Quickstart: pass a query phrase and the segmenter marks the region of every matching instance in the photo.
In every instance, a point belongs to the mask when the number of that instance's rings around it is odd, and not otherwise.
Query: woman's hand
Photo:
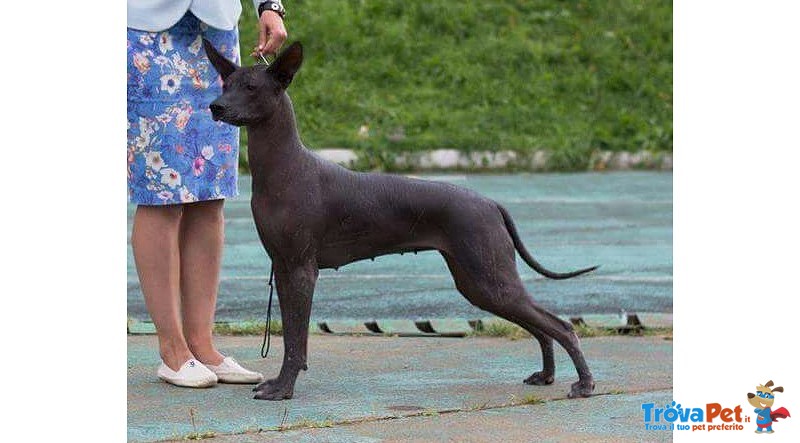
[[[269,10],[265,10],[259,19],[259,39],[258,46],[255,47],[251,55],[254,57],[262,56],[268,54],[275,55],[287,38],[287,32],[284,26],[283,20],[279,14]]]

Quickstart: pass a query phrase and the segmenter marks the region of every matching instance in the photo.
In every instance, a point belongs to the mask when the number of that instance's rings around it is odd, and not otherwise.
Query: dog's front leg
[[[279,400],[292,398],[295,381],[300,370],[306,370],[307,346],[311,305],[315,285],[318,275],[318,269],[314,261],[297,266],[293,266],[288,269],[276,269],[276,285],[283,324],[284,354],[283,363],[279,374],[277,378],[265,381],[256,387],[255,399]]]

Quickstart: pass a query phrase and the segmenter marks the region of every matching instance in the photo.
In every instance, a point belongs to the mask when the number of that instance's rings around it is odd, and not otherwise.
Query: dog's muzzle
[[[212,103],[209,107],[212,114],[212,119],[215,121],[219,121],[224,113],[224,107],[218,104],[214,103]]]

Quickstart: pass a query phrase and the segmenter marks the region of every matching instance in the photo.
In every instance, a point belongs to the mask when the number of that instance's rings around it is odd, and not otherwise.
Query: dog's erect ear
[[[238,68],[238,66],[221,55],[211,43],[204,38],[203,43],[204,48],[209,59],[216,70],[224,80],[233,72]]]
[[[773,392],[784,392],[784,391],[783,387],[779,386],[772,389]]]
[[[303,50],[300,42],[294,42],[277,56],[276,60],[270,65],[268,71],[273,77],[284,89],[288,87],[294,76],[301,66],[303,58]]]

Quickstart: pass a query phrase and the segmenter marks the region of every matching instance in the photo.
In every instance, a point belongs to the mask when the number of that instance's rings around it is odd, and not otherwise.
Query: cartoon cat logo
[[[749,403],[756,408],[755,411],[758,414],[756,423],[757,425],[756,433],[773,433],[772,424],[780,419],[784,419],[790,417],[790,413],[786,408],[782,407],[775,410],[771,409],[775,401],[774,392],[784,392],[783,387],[779,386],[773,388],[774,383],[771,379],[766,384],[757,386],[757,394],[749,393],[747,395]]]

